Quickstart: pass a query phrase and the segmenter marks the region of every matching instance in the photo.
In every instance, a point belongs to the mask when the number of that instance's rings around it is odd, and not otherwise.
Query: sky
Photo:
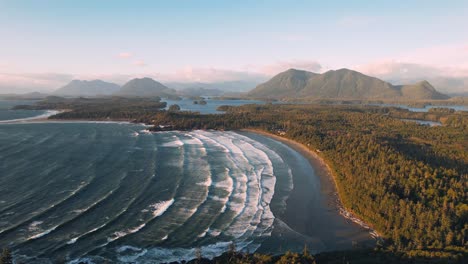
[[[101,79],[121,84],[134,77],[149,76],[164,82],[214,82],[240,80],[262,81],[282,71],[292,68],[321,72],[333,69],[348,68],[389,80],[408,80],[433,77],[468,78],[468,1],[397,0],[389,1],[359,1],[239,0],[233,1],[211,0],[186,1],[180,0],[155,1],[81,0],[0,0],[0,92],[52,91],[73,79]]]

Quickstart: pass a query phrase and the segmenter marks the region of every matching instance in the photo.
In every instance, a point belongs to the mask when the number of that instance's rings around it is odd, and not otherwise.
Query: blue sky
[[[16,87],[37,86],[46,89],[72,78],[100,78],[121,82],[132,77],[146,75],[169,81],[214,81],[246,78],[261,79],[291,67],[302,68],[318,72],[345,67],[360,70],[369,74],[380,75],[413,72],[423,74],[468,75],[468,1],[242,1],[66,1],[46,1],[0,0],[0,88],[11,83]]]

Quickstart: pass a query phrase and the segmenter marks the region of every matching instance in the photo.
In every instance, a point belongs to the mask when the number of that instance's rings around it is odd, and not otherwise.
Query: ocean
[[[48,111],[44,110],[12,110],[11,108],[17,105],[29,105],[34,103],[37,101],[31,100],[1,100],[0,98],[0,122],[8,120],[21,120],[41,115],[45,114]]]
[[[281,220],[287,211],[287,202],[294,189],[294,176],[310,177],[311,184],[306,191],[311,193],[314,203],[321,204],[319,180],[307,160],[283,143],[248,132],[193,131],[189,132],[178,131],[150,133],[144,125],[125,123],[73,122],[56,122],[49,122],[0,124],[0,247],[11,247],[17,260],[29,263],[81,262],[98,263],[106,261],[121,263],[154,263],[193,259],[196,250],[200,249],[204,257],[213,257],[227,251],[233,242],[240,251],[254,252],[269,244],[276,243],[274,237],[281,237],[282,233],[274,232],[276,225],[295,232]],[[354,232],[362,232],[361,228],[346,221],[335,212],[333,219],[341,229],[346,228]],[[327,218],[330,208],[325,206],[314,212]],[[316,251],[330,248],[318,241]],[[290,244],[301,247],[305,242],[302,238]],[[277,253],[289,249],[281,246]],[[354,238],[347,236],[349,246]],[[318,235],[330,238],[330,233]]]

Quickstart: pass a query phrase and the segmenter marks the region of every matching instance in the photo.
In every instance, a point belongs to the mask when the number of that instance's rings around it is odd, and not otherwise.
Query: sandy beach
[[[287,209],[284,215],[277,216],[282,223],[276,224],[283,230],[285,225],[296,232],[296,240],[300,240],[299,234],[303,235],[302,240],[306,240],[309,248],[318,252],[323,251],[346,249],[358,246],[371,246],[375,245],[377,234],[371,228],[348,211],[344,209],[339,197],[335,180],[331,169],[319,155],[305,146],[292,140],[260,130],[250,129],[245,129],[246,132],[253,133],[273,139],[286,145],[296,151],[306,159],[302,162],[309,162],[313,169],[304,173],[299,172],[294,174],[294,188],[287,202]],[[312,193],[311,187],[318,178],[319,182],[319,195]],[[268,246],[268,242],[264,245]]]

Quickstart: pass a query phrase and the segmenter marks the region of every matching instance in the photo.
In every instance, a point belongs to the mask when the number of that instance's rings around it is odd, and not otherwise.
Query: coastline
[[[268,137],[283,143],[295,150],[305,157],[313,167],[315,170],[315,174],[320,178],[322,195],[327,199],[327,203],[336,209],[342,217],[357,225],[369,232],[370,236],[374,239],[378,240],[382,238],[371,226],[363,221],[351,211],[345,208],[338,190],[338,186],[333,171],[330,167],[320,155],[306,146],[291,139],[287,138],[264,131],[262,130],[249,128],[240,130],[253,133]]]
[[[46,110],[46,113],[36,116],[19,119],[0,120],[0,124],[16,124],[39,123],[96,123],[117,123],[138,124],[147,127],[153,126],[143,123],[136,123],[129,119],[82,119],[78,118],[72,119],[67,119],[61,118],[63,119],[49,118],[58,114],[69,111],[71,110],[66,109],[62,109],[60,110]]]
[[[40,115],[29,117],[17,119],[14,119],[0,120],[0,124],[4,124],[21,123],[25,123],[42,121],[49,120],[48,118],[54,115],[55,115],[65,111],[62,110],[45,110],[45,113],[44,113]]]
[[[372,228],[357,217],[351,212],[346,210],[339,195],[337,183],[333,171],[321,156],[306,146],[291,139],[261,130],[249,128],[247,129],[240,129],[239,131],[249,132],[275,140],[284,144],[294,150],[303,157],[303,164],[309,162],[313,169],[311,173],[298,176],[298,191],[295,187],[292,192],[296,192],[295,198],[291,197],[287,202],[288,209],[284,216],[279,218],[277,223],[278,229],[289,229],[297,232],[298,241],[305,239],[316,245],[320,243],[320,248],[326,249],[317,252],[339,249],[349,249],[352,241],[354,246],[355,241],[363,242],[362,245],[370,245],[380,237]],[[70,122],[101,123],[126,123],[131,124],[131,120],[101,120],[79,119],[49,119],[51,115],[46,117],[42,116],[27,120],[17,121],[13,123],[66,123]],[[308,180],[303,178],[311,178],[309,174],[314,174],[319,178],[320,190],[314,193],[321,196],[323,201],[322,208],[317,208],[304,206],[313,195],[306,189]],[[337,221],[346,222],[343,224],[358,226],[362,231],[353,233],[348,230],[338,228],[332,231],[337,233],[331,234],[321,231],[320,227],[330,228],[343,226],[333,224],[327,225],[323,222],[328,216],[332,222]],[[329,240],[325,241],[321,241],[316,236],[322,238],[330,234]],[[330,211],[330,213],[324,213],[323,209]],[[57,114],[65,110],[55,112]]]

